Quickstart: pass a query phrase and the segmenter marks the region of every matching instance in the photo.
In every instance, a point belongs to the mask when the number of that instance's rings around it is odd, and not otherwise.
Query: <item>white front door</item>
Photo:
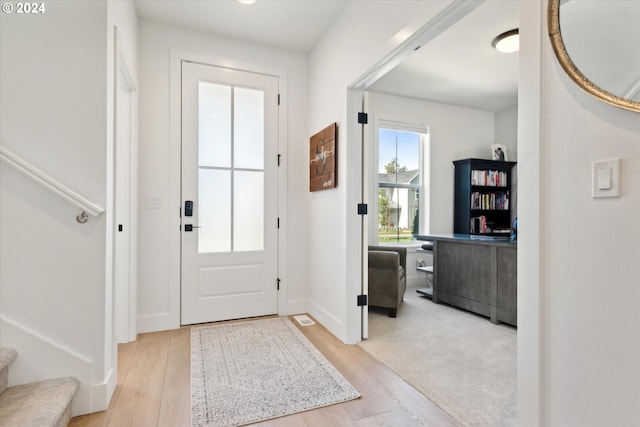
[[[184,61],[182,66],[182,246],[181,321],[182,325],[273,314],[277,314],[277,266],[278,254],[277,231],[277,204],[278,77],[194,63]]]

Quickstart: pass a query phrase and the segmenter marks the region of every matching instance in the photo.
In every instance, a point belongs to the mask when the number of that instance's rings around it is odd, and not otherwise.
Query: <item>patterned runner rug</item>
[[[191,343],[191,362],[192,426],[239,426],[359,398],[359,394],[346,380],[286,317],[280,317],[242,322],[192,328]]]

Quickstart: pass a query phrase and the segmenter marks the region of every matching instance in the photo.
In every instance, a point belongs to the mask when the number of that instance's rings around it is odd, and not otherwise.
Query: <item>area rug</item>
[[[296,327],[287,317],[273,318],[192,328],[191,347],[192,426],[237,426],[261,421],[334,404],[358,398],[360,395]]]
[[[369,309],[369,338],[358,344],[381,361],[450,415],[462,426],[484,427],[517,426],[517,329],[503,324],[493,324],[486,318],[445,305],[435,304],[430,300],[418,295],[415,287],[408,287],[396,318],[389,318],[386,310]]]

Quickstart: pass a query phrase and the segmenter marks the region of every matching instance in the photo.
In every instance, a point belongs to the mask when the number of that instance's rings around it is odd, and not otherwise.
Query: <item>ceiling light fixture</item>
[[[238,0],[239,3],[250,5],[250,4],[254,4],[256,0]]]
[[[519,29],[514,29],[503,33],[494,38],[492,42],[492,46],[498,51],[502,53],[511,53],[519,51]]]

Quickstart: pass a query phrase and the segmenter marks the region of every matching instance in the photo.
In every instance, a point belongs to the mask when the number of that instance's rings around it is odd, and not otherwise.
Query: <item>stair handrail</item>
[[[0,146],[0,158],[24,174],[60,196],[82,210],[82,212],[75,217],[78,223],[86,223],[90,216],[97,216],[105,212],[105,209],[95,204],[26,161],[10,151],[5,147]]]

